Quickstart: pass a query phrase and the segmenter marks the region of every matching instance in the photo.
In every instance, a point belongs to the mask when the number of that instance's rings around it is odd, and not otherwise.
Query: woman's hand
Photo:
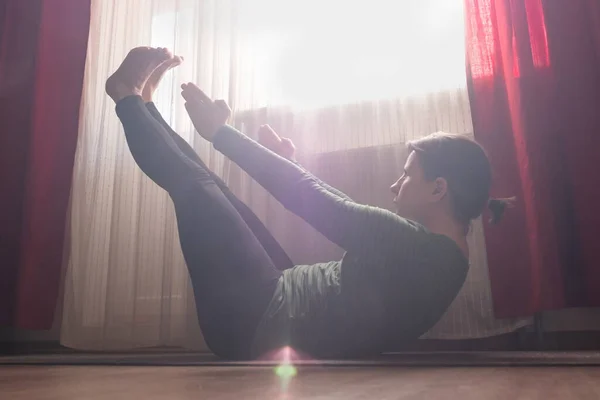
[[[290,139],[281,137],[268,125],[262,125],[258,131],[258,142],[263,146],[284,158],[295,162],[295,147],[293,143]]]
[[[182,84],[182,95],[186,101],[185,106],[195,128],[203,138],[211,142],[213,141],[215,135],[222,126],[224,126],[231,115],[231,110],[225,101],[221,100],[212,101],[199,87],[192,83]]]

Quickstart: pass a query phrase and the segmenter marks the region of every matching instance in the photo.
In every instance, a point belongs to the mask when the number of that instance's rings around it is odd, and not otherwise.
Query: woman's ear
[[[434,200],[438,201],[442,199],[447,193],[448,189],[448,185],[446,179],[439,177],[434,180],[433,190],[432,194],[434,198]]]

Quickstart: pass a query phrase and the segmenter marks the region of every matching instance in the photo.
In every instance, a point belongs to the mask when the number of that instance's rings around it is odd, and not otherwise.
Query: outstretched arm
[[[325,189],[331,193],[347,200],[352,201],[352,199],[344,193],[337,189],[332,187],[321,180],[311,173],[298,162],[295,157],[295,153],[296,149],[292,141],[288,138],[281,137],[272,127],[267,124],[260,126],[260,127],[257,133],[258,139],[258,143],[282,157],[291,161],[302,169],[313,178]]]
[[[297,165],[267,149],[229,126],[222,126],[213,137],[214,147],[236,163],[268,191],[289,210],[303,219],[330,240],[346,250],[361,248],[377,248],[417,229],[416,227],[391,212],[378,208],[358,204],[332,193],[321,185],[318,180]]]
[[[237,164],[276,198],[286,208],[306,221],[330,240],[346,250],[360,249],[376,255],[388,253],[379,251],[384,248],[390,250],[397,249],[399,242],[403,244],[403,248],[412,248],[419,227],[412,223],[386,210],[354,203],[327,191],[316,179],[295,164],[260,145],[226,124],[232,112],[223,100],[213,101],[193,83],[182,85],[182,94],[186,101],[186,109],[198,133],[207,140],[213,142],[214,147]]]
[[[305,168],[299,163],[296,161],[291,161],[300,168],[313,179],[322,187],[329,192],[345,200],[353,202],[353,200],[347,195],[338,189],[331,186],[321,180]]]

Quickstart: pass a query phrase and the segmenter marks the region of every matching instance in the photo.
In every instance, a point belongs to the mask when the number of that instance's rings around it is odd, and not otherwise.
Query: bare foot
[[[159,49],[148,47],[138,47],[131,50],[119,68],[107,79],[105,87],[107,93],[116,103],[127,96],[136,95],[141,95],[144,87],[148,79],[157,67],[167,60],[172,59],[172,55],[167,49],[159,48]]]
[[[147,103],[152,101],[152,97],[160,82],[166,73],[171,69],[175,67],[180,65],[183,61],[183,57],[178,56],[174,56],[166,61],[156,68],[147,81],[144,87],[142,92],[142,96],[143,100]]]

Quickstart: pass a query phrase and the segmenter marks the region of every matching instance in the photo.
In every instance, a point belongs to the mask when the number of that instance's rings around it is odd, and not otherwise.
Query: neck
[[[453,240],[468,259],[469,256],[469,252],[464,225],[459,223],[455,220],[446,215],[442,215],[432,219],[423,224],[427,229],[433,233],[446,236]]]

